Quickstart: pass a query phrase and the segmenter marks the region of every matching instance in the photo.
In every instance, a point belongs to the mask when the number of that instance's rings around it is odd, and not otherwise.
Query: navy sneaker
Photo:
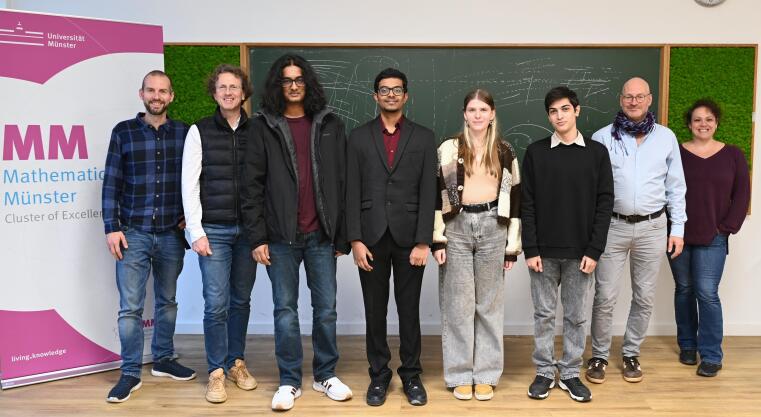
[[[528,395],[530,398],[537,399],[541,400],[547,398],[551,389],[555,386],[555,380],[540,375],[536,375],[535,379],[530,386],[528,391]]]
[[[121,375],[120,379],[114,387],[110,391],[106,399],[107,402],[116,403],[120,403],[126,401],[130,398],[130,394],[140,388],[142,384],[140,379],[127,375]]]
[[[697,372],[696,370],[697,375],[707,377],[715,377],[718,373],[718,371],[722,369],[722,364],[713,364],[702,361],[698,367]]]
[[[158,377],[169,377],[175,380],[187,381],[196,378],[196,372],[178,363],[176,359],[166,358],[154,363],[151,372],[152,375]]]
[[[577,376],[572,378],[564,379],[559,380],[558,384],[561,389],[568,392],[571,398],[576,401],[582,402],[586,402],[591,401],[592,395],[590,391],[581,381]]]
[[[679,355],[679,359],[680,363],[687,365],[697,365],[697,354],[696,350],[692,349],[688,349],[686,350],[681,350]]]

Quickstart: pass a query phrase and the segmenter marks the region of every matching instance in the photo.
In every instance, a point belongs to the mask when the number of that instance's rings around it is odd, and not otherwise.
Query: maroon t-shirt
[[[389,133],[381,118],[380,124],[382,131],[383,137],[389,168],[393,168],[394,158],[395,154],[397,150],[400,137],[400,131],[402,120],[401,118],[395,125],[395,129],[393,133]]]
[[[298,231],[302,233],[307,233],[315,231],[319,229],[319,223],[317,214],[312,170],[311,149],[311,121],[307,116],[296,118],[286,118],[288,123],[295,148],[297,161],[298,179],[299,188],[298,193]]]
[[[702,158],[690,152],[680,145],[680,150],[687,188],[686,199],[686,207],[687,221],[685,225],[684,242],[691,245],[709,245],[717,233],[729,234],[738,232],[746,216],[750,197],[749,174],[745,157],[740,149],[727,144],[719,151],[708,158]]]

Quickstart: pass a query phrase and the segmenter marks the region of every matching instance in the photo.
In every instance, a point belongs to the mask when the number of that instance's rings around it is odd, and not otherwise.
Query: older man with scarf
[[[591,138],[607,146],[611,160],[614,182],[614,205],[606,247],[597,266],[591,329],[593,358],[589,359],[585,378],[593,383],[604,383],[612,335],[612,316],[619,293],[627,256],[630,261],[632,299],[622,347],[623,377],[627,382],[640,382],[643,376],[639,361],[640,347],[645,338],[654,303],[657,277],[666,250],[672,259],[682,252],[684,225],[686,221],[685,202],[686,187],[678,143],[673,132],[664,126],[655,123],[655,118],[649,108],[653,100],[648,84],[645,80],[635,77],[625,82],[620,97],[621,110],[613,123],[597,131]],[[671,224],[667,232],[667,216]]]

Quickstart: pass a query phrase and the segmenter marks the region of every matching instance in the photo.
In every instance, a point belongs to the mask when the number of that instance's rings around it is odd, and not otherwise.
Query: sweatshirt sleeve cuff
[[[504,257],[504,261],[516,262],[517,260],[517,256],[515,255],[505,255]]]
[[[526,259],[538,256],[540,255],[538,248],[539,247],[524,247],[524,255]]]
[[[601,255],[602,255],[602,251],[599,250],[595,248],[588,247],[585,252],[584,256],[586,256],[596,261],[598,261]]]
[[[431,250],[434,251],[444,249],[446,249],[446,243],[440,242],[436,242],[431,245]]]

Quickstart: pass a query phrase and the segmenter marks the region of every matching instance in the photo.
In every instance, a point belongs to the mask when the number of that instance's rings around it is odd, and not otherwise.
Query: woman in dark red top
[[[697,353],[700,353],[701,362],[697,370],[698,375],[710,377],[715,376],[721,368],[723,353],[721,347],[723,332],[722,310],[718,290],[728,249],[728,235],[738,232],[746,216],[750,197],[748,168],[744,154],[736,147],[718,141],[714,137],[721,115],[720,107],[712,100],[702,99],[695,102],[685,114],[685,120],[693,136],[691,140],[682,144],[680,148],[687,188],[686,201],[688,219],[685,226],[684,251],[680,256],[670,261],[675,283],[675,315],[677,326],[677,337],[680,351],[679,361],[688,365],[697,365]]]

